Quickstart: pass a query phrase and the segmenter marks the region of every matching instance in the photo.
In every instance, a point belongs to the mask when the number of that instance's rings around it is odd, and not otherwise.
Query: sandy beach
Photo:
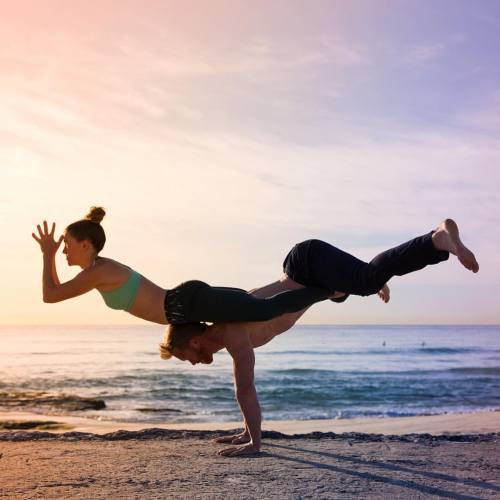
[[[483,434],[500,432],[500,411],[484,411],[471,413],[456,413],[422,416],[383,418],[324,419],[318,420],[263,420],[263,430],[273,431],[289,434],[304,434],[312,432],[330,432],[339,433],[352,432],[401,435],[412,433],[444,434],[448,433],[461,434]],[[44,422],[51,421],[60,424],[50,428],[51,432],[64,432],[71,431],[98,434],[105,434],[120,430],[139,431],[147,427],[175,430],[220,430],[225,431],[241,428],[241,421],[232,422],[160,424],[120,422],[73,416],[14,411],[0,411],[0,423],[5,421],[26,422]]]
[[[500,411],[389,419],[363,419],[324,421],[266,422],[261,455],[245,458],[226,458],[215,454],[221,445],[214,443],[213,438],[228,429],[238,427],[232,423],[144,427],[138,424],[95,421],[85,426],[85,418],[13,413],[0,414],[0,421],[56,421],[69,427],[60,430],[42,431],[11,430],[0,432],[0,482],[2,498],[288,498],[292,499],[307,498],[500,498]]]

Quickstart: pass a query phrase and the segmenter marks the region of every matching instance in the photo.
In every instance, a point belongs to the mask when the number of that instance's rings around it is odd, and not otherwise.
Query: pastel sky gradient
[[[376,298],[353,297],[343,304],[324,303],[314,307],[303,319],[304,323],[500,323],[500,210],[500,3],[495,0],[415,0],[203,1],[1,1],[0,27],[0,222],[2,230],[0,324],[140,324],[138,318],[106,308],[97,291],[59,304],[43,304],[41,293],[42,257],[30,234],[41,220],[56,220],[58,231],[85,214],[90,205],[103,205],[109,213],[103,222],[108,241],[102,254],[126,263],[166,289],[193,277],[217,285],[251,288],[278,279],[284,257],[293,244],[307,238],[322,238],[368,261],[380,251],[430,230],[447,215],[459,221],[465,242],[476,251],[482,270],[474,276],[454,260],[390,282],[393,300],[386,306]],[[60,254],[57,267],[61,280],[71,279],[79,268],[69,268]]]

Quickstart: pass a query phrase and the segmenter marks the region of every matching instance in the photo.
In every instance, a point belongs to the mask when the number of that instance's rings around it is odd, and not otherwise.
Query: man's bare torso
[[[231,323],[222,323],[211,326],[212,333],[222,340],[228,336],[239,335],[243,335],[247,334],[254,349],[266,344],[278,335],[290,329],[293,325],[304,313],[306,309],[303,310],[295,313],[286,314],[269,321],[257,322]]]

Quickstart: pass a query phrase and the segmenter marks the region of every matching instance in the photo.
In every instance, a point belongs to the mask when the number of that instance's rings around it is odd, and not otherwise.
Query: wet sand
[[[494,432],[500,432],[500,411],[484,411],[471,413],[455,413],[413,417],[379,418],[331,419],[315,420],[293,420],[287,421],[263,420],[263,429],[281,432],[288,434],[300,434],[312,432],[333,432],[337,433],[352,432],[391,434],[425,433],[438,434],[446,433],[465,434],[482,434]],[[64,426],[60,431],[52,428],[52,432],[63,432],[69,430],[99,434],[103,434],[120,430],[136,431],[149,427],[166,429],[207,430],[229,430],[241,427],[241,422],[191,423],[174,424],[170,423],[132,423],[64,415],[64,416],[46,413],[18,412],[14,411],[4,412],[0,411],[0,421],[16,421],[20,422],[33,421],[55,421]]]

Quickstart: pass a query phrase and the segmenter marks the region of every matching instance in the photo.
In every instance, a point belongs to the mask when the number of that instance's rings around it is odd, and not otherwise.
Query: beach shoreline
[[[433,415],[398,417],[309,420],[264,420],[262,426],[263,431],[272,431],[290,435],[316,432],[327,433],[359,433],[393,435],[416,434],[484,434],[500,432],[500,411],[493,410],[465,413],[449,413]],[[150,428],[171,430],[202,431],[229,431],[243,427],[241,421],[225,422],[177,423],[123,422],[80,416],[45,414],[41,413],[12,411],[0,411],[0,422],[16,422],[20,423],[35,422],[53,422],[58,423],[49,431],[59,433],[71,431],[101,435],[121,430],[135,432]]]

